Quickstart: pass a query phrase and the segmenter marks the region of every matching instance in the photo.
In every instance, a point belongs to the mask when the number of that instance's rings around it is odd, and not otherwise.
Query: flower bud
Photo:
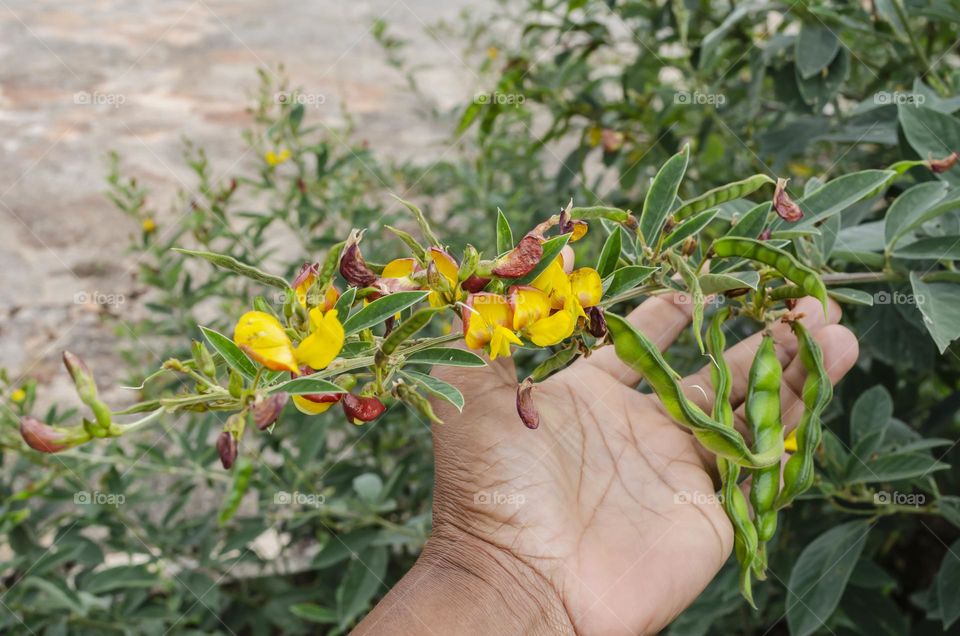
[[[497,260],[491,273],[503,278],[520,278],[526,275],[534,269],[540,261],[543,255],[543,248],[540,240],[533,236],[527,235],[511,250]]]
[[[464,251],[463,258],[458,271],[458,280],[462,282],[472,277],[477,268],[479,261],[479,253],[474,246],[468,244]]]
[[[590,334],[596,338],[603,338],[607,332],[607,326],[603,309],[598,306],[587,307],[586,311],[589,321],[587,329]]]
[[[765,241],[769,240],[772,236],[772,232],[770,228],[765,228],[758,236],[758,240]]]
[[[473,274],[464,281],[461,285],[463,289],[469,293],[478,293],[484,290],[485,287],[490,283],[491,279],[478,276]]]
[[[359,248],[360,235],[354,230],[347,241],[340,258],[339,270],[344,279],[351,285],[357,287],[367,287],[373,284],[379,277],[369,267],[364,260]]]
[[[358,425],[375,420],[385,411],[386,407],[378,398],[372,396],[366,397],[362,397],[351,393],[344,394],[341,402],[344,412],[347,417],[348,421]]]
[[[62,356],[64,364],[76,387],[78,394],[85,403],[89,400],[95,400],[97,397],[97,388],[91,372],[85,363],[77,356],[68,351],[64,351]]]
[[[259,430],[264,430],[274,423],[279,417],[288,400],[288,394],[281,392],[268,396],[254,406],[252,411],[254,422]]]
[[[786,190],[787,179],[778,178],[773,199],[773,206],[778,216],[788,222],[795,222],[801,219],[804,215],[802,210],[798,204],[792,200]]]
[[[236,460],[238,453],[238,443],[232,432],[225,430],[220,433],[217,439],[216,445],[219,456],[224,469],[230,469]]]
[[[197,369],[206,376],[212,378],[216,378],[216,369],[215,362],[210,352],[202,342],[197,341],[193,341],[192,346],[192,356]]]
[[[90,434],[81,427],[76,427],[69,429],[50,426],[31,416],[25,416],[20,423],[20,433],[23,439],[32,449],[46,453],[55,453],[91,440]]]
[[[953,151],[950,155],[941,159],[930,159],[927,161],[927,165],[932,172],[939,174],[950,170],[957,162],[960,157],[957,152]]]
[[[526,379],[518,386],[516,398],[516,406],[518,414],[524,425],[530,429],[534,429],[538,428],[540,421],[540,416],[533,399],[532,394],[534,384],[530,378]]]
[[[581,220],[571,219],[569,212],[572,208],[572,199],[569,205],[561,213],[559,219],[559,230],[561,234],[571,234],[570,242],[575,242],[581,239],[588,231],[588,225],[586,221]]]

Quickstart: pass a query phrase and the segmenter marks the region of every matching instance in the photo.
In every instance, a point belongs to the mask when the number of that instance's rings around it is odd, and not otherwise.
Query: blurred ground
[[[15,377],[32,376],[47,384],[47,397],[73,393],[59,362],[59,352],[67,347],[88,358],[105,385],[123,371],[112,352],[116,335],[100,317],[92,298],[115,300],[120,316],[136,310],[132,301],[122,302],[133,286],[134,256],[124,253],[128,235],[139,230],[103,197],[106,152],[114,148],[124,157],[126,168],[153,188],[155,205],[171,200],[178,186],[192,183],[181,163],[182,137],[189,137],[208,149],[216,171],[225,173],[244,158],[240,132],[247,122],[245,108],[257,83],[255,68],[283,63],[294,85],[325,98],[309,115],[332,125],[342,122],[342,106],[349,110],[363,135],[381,152],[405,157],[442,144],[443,132],[432,128],[419,113],[424,105],[404,90],[403,80],[386,62],[369,29],[376,18],[388,20],[393,34],[419,43],[405,54],[428,70],[423,87],[435,107],[448,108],[468,94],[469,82],[454,46],[437,43],[424,36],[425,25],[452,18],[469,3],[464,0],[395,0],[296,2],[252,0],[94,0],[76,1],[0,0],[0,236],[0,363]]]

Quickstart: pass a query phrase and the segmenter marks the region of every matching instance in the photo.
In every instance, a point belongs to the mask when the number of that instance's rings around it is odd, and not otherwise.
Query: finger
[[[750,367],[763,338],[763,333],[756,333],[731,347],[725,352],[724,357],[730,369],[732,380],[730,401],[734,408],[742,404],[746,396]],[[825,317],[819,301],[812,298],[804,298],[797,304],[796,311],[802,313],[801,323],[811,332],[815,332],[825,325],[838,323],[843,313],[837,303],[831,300]],[[700,407],[708,411],[712,408],[713,392],[711,377],[712,362],[705,365],[695,373],[683,379],[681,383],[685,394]],[[770,329],[773,339],[777,356],[782,366],[788,366],[797,354],[797,340],[788,324],[776,323]]]
[[[677,294],[650,297],[626,316],[627,320],[653,341],[661,352],[674,342],[691,320],[693,305],[686,300],[689,296]],[[636,385],[642,376],[620,360],[612,347],[604,347],[583,360],[581,364],[589,364],[606,372],[624,384],[630,386]]]

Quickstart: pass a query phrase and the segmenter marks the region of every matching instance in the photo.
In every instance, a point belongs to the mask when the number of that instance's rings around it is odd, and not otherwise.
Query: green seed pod
[[[234,480],[232,484],[231,489],[218,516],[218,521],[220,525],[226,524],[236,513],[249,486],[254,467],[252,462],[243,455],[238,461],[234,473]]]
[[[685,203],[673,213],[674,218],[679,220],[729,201],[747,196],[767,184],[775,183],[773,179],[763,174],[757,174],[743,180],[717,187]]]
[[[242,394],[244,384],[243,377],[235,370],[231,368],[228,384],[228,390],[230,395],[235,398],[240,398]]]
[[[391,331],[389,335],[383,341],[375,357],[375,364],[380,365],[385,363],[388,357],[394,353],[398,347],[409,339],[429,323],[433,317],[443,308],[421,308],[415,312],[406,320]]]
[[[802,388],[802,398],[805,409],[796,432],[797,450],[784,466],[783,486],[776,503],[778,509],[789,504],[812,485],[814,477],[814,456],[822,438],[821,421],[821,414],[832,398],[832,384],[823,364],[822,353],[819,346],[802,324],[797,321],[790,324],[799,341],[799,357],[807,372],[807,377]]]

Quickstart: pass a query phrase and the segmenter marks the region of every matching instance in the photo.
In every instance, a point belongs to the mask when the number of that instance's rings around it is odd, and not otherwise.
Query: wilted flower
[[[774,193],[773,206],[778,216],[788,222],[795,222],[801,219],[804,215],[802,210],[798,204],[792,200],[786,190],[787,179],[778,178]]]
[[[339,270],[344,279],[351,285],[357,287],[366,287],[372,285],[378,278],[377,274],[368,267],[359,249],[360,234],[356,231],[352,231],[346,242],[340,258]]]
[[[341,402],[345,414],[350,422],[358,425],[375,420],[384,412],[386,408],[382,401],[375,397],[371,396],[359,396],[351,393],[343,394]]]
[[[943,173],[951,169],[957,162],[960,157],[956,151],[949,153],[951,154],[941,159],[930,159],[926,162],[931,171],[938,174]]]
[[[540,416],[532,397],[533,383],[528,377],[518,386],[516,400],[516,406],[518,414],[521,420],[528,428],[533,429],[538,428],[540,421]]]
[[[498,259],[492,270],[493,274],[502,278],[519,278],[525,276],[533,270],[541,260],[543,253],[541,241],[533,236],[527,235],[512,249]]]
[[[216,443],[217,451],[224,469],[230,469],[234,463],[238,455],[238,444],[234,434],[230,431],[224,430],[219,435]]]
[[[279,417],[288,400],[288,394],[283,392],[270,395],[259,402],[253,407],[252,411],[254,423],[260,430],[264,430],[274,423]]]

